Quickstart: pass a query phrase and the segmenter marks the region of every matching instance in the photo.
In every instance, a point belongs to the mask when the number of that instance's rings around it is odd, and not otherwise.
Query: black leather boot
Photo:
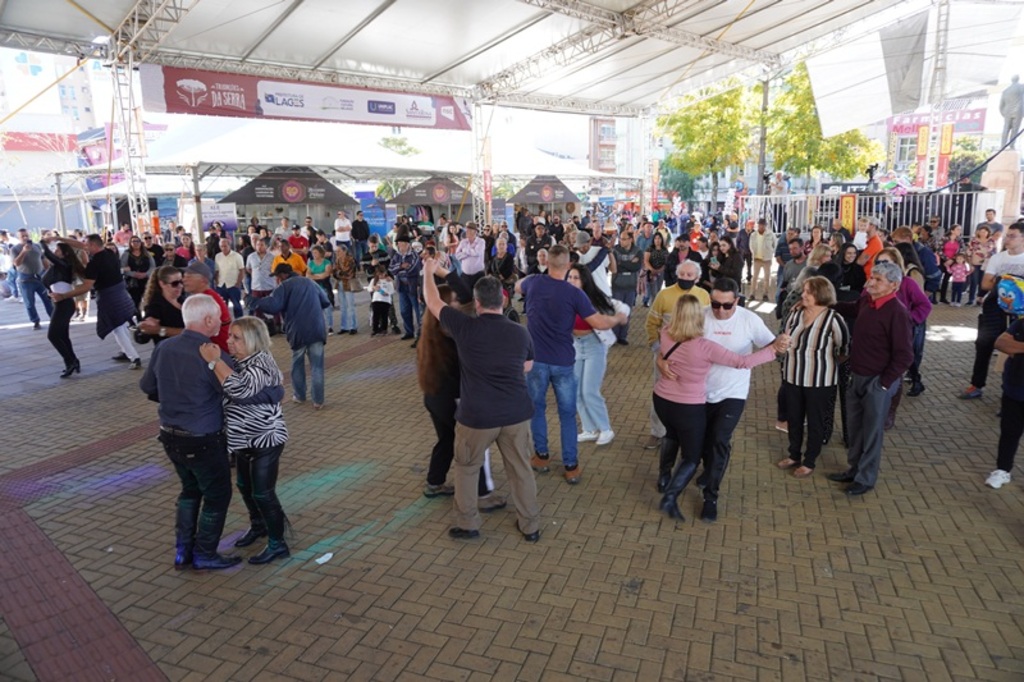
[[[249,558],[248,563],[256,565],[266,564],[277,558],[284,558],[290,556],[290,551],[283,537],[286,518],[279,505],[274,508],[264,510],[264,518],[269,539],[267,546],[258,554]]]
[[[697,461],[689,462],[683,461],[677,468],[661,500],[659,508],[671,518],[682,521],[686,520],[678,506],[678,498],[682,492],[691,481],[696,471]]]
[[[657,491],[660,493],[665,493],[672,477],[672,469],[676,461],[679,448],[678,442],[667,437],[662,438],[659,455],[659,476],[657,482]]]
[[[705,499],[701,513],[701,520],[710,523],[717,520],[717,500]]]
[[[196,499],[179,499],[177,505],[175,533],[176,533],[176,545],[175,570],[182,570],[192,565],[193,561],[193,550],[195,542],[196,528],[199,515],[200,501]]]
[[[249,529],[239,539],[235,541],[234,546],[238,548],[242,548],[252,545],[259,539],[267,536],[267,531],[261,518],[260,520],[251,520]]]
[[[197,570],[217,570],[227,568],[236,565],[242,561],[241,557],[234,556],[228,557],[223,556],[218,553],[218,546],[222,533],[226,515],[226,511],[212,511],[204,509],[200,515],[196,536],[193,560],[193,567]]]

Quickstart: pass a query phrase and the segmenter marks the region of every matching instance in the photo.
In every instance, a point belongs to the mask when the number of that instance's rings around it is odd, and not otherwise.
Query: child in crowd
[[[952,285],[952,305],[959,308],[962,304],[962,297],[967,287],[968,277],[973,269],[967,260],[967,255],[961,251],[956,254],[953,262],[949,267]]]
[[[372,327],[372,336],[387,335],[388,318],[393,296],[395,292],[394,281],[386,267],[382,264],[377,266],[372,279],[366,288],[371,293]]]

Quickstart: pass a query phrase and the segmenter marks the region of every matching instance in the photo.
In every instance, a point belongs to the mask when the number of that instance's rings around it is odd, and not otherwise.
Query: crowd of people
[[[283,333],[292,352],[292,401],[325,405],[324,347],[333,334],[399,335],[417,349],[419,384],[437,436],[422,494],[428,497],[454,496],[457,523],[451,537],[477,538],[481,513],[506,507],[490,473],[491,445],[498,444],[520,531],[528,542],[540,539],[536,475],[551,471],[556,447],[566,484],[583,481],[580,443],[610,444],[617,435],[603,389],[611,348],[629,345],[631,314],[644,309],[644,335],[654,361],[649,434],[642,446],[658,450],[657,486],[665,514],[682,520],[679,498],[694,477],[703,493],[702,520],[715,522],[733,435],[746,405],[752,367],[778,360],[781,376],[775,427],[789,437],[787,456],[775,464],[800,479],[812,476],[822,449],[833,437],[837,401],[848,466],[828,476],[852,496],[868,493],[878,482],[885,431],[894,427],[905,381],[909,398],[921,395],[926,322],[936,304],[981,306],[974,372],[961,399],[982,397],[993,348],[1007,352],[998,463],[986,483],[996,489],[1010,480],[1024,409],[1024,371],[1017,355],[1024,343],[1020,314],[1001,292],[1002,282],[1024,277],[1024,222],[1002,227],[992,214],[966,239],[959,224],[944,230],[937,219],[883,234],[877,221],[865,216],[850,229],[837,223],[775,234],[764,218],[740,226],[734,215],[713,224],[640,219],[605,224],[589,215],[568,220],[520,211],[512,227],[446,220],[424,227],[403,216],[383,235],[372,233],[360,212],[352,221],[340,210],[332,233],[283,218],[273,231],[256,220],[231,236],[217,224],[200,237],[173,225],[159,235],[122,229],[109,242],[97,235],[69,239],[47,233],[37,245],[25,231],[8,250],[29,320],[40,329],[36,298],[51,317],[49,335],[69,377],[81,370],[68,330],[94,291],[100,337],[112,335],[129,367],[142,368],[135,342],[157,346],[141,383],[145,393],[160,403],[161,440],[183,483],[177,513],[177,567],[225,568],[238,562],[216,552],[230,495],[229,452],[251,523],[238,547],[268,538],[267,547],[249,561],[261,564],[288,555],[284,513],[273,490],[287,433],[280,405],[284,380],[270,352],[272,334]],[[201,399],[181,401],[181,367],[194,366]],[[547,418],[549,387],[559,422],[558,440],[549,442]],[[356,292],[369,292],[369,317],[361,324],[356,313]],[[527,325],[517,324],[520,303]]]

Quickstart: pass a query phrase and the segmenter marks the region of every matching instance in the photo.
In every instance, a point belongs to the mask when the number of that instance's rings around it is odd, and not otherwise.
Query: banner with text
[[[467,99],[448,96],[417,95],[304,82],[269,79],[262,77],[143,64],[140,69],[144,109],[149,112],[290,120],[302,120],[459,130],[472,130],[472,105]]]

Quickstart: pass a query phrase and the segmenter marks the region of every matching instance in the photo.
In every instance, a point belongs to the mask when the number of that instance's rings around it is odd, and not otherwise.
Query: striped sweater
[[[252,355],[238,362],[233,373],[223,381],[224,404],[228,449],[233,452],[251,448],[265,448],[283,444],[289,439],[280,403],[239,404],[233,401],[254,397],[267,387],[277,386],[283,384],[283,378],[280,370],[270,353],[264,351]]]

